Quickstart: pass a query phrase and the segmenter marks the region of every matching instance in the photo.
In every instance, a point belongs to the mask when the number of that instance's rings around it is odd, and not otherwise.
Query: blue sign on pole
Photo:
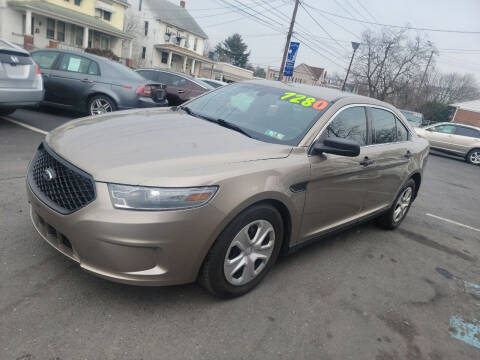
[[[300,43],[298,42],[290,42],[289,48],[286,61],[283,75],[286,76],[293,76],[293,72],[295,63],[296,55],[297,55]]]

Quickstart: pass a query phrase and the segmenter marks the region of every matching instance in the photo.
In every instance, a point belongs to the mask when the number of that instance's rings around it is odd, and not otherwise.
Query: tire
[[[199,278],[200,284],[214,295],[225,298],[230,298],[244,295],[258,285],[266,275],[277,259],[282,245],[284,226],[281,216],[277,209],[268,204],[257,204],[243,211],[229,224],[217,239],[207,255],[201,270]],[[255,244],[252,237],[259,237]],[[266,256],[262,260],[257,255]]]
[[[471,164],[476,165],[480,165],[480,148],[477,148],[470,150],[466,157],[466,161]]]
[[[92,116],[100,115],[105,113],[112,112],[116,110],[116,105],[114,101],[109,97],[105,95],[95,95],[88,101],[87,108],[87,113]]]
[[[416,185],[415,181],[413,179],[409,179],[404,185],[399,192],[391,208],[385,213],[376,219],[377,225],[384,229],[388,230],[392,230],[398,227],[404,219],[408,212],[415,197]],[[398,214],[397,209],[400,209],[401,214]]]
[[[5,109],[0,109],[0,116],[4,116],[9,115],[16,111],[16,108],[3,108]]]

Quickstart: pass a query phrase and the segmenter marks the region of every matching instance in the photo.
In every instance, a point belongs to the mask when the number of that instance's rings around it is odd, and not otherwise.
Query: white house
[[[135,36],[133,47],[133,67],[144,67],[163,68],[198,76],[202,63],[212,64],[212,61],[203,55],[207,35],[185,8],[186,4],[183,0],[178,5],[166,0],[129,0],[130,6],[127,10],[125,20],[124,31]]]

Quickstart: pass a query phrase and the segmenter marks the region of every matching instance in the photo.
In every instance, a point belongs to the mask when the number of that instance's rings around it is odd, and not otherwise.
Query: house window
[[[74,4],[77,6],[81,6],[81,1],[83,0],[74,0]]]
[[[75,45],[79,47],[82,47],[83,45],[83,36],[84,30],[82,27],[76,26],[75,27]]]
[[[149,35],[148,34],[148,28],[149,24],[148,21],[145,21],[144,24],[144,28],[145,36]]]
[[[95,10],[95,16],[99,18],[101,18],[107,21],[110,21],[111,19],[111,12],[101,9],[97,8]]]
[[[141,58],[144,59],[145,59],[146,55],[146,47],[142,47],[142,54]]]
[[[47,24],[46,37],[50,39],[54,39],[55,37],[55,20],[53,19],[47,18]]]
[[[164,64],[168,64],[168,60],[169,54],[166,52],[162,52],[161,62]]]
[[[142,0],[139,0],[139,5],[138,10],[141,11],[142,9]]]
[[[198,43],[198,38],[195,38],[194,41],[194,45],[193,50],[196,51],[197,51]]]
[[[60,21],[58,21],[57,24],[57,40],[63,42],[65,41],[65,29],[66,25],[64,22]]]

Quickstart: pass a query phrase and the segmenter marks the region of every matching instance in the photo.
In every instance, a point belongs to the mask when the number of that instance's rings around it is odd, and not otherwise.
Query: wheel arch
[[[415,191],[414,198],[416,198],[421,184],[422,178],[422,174],[421,176],[420,172],[415,172],[409,177],[415,181]]]

